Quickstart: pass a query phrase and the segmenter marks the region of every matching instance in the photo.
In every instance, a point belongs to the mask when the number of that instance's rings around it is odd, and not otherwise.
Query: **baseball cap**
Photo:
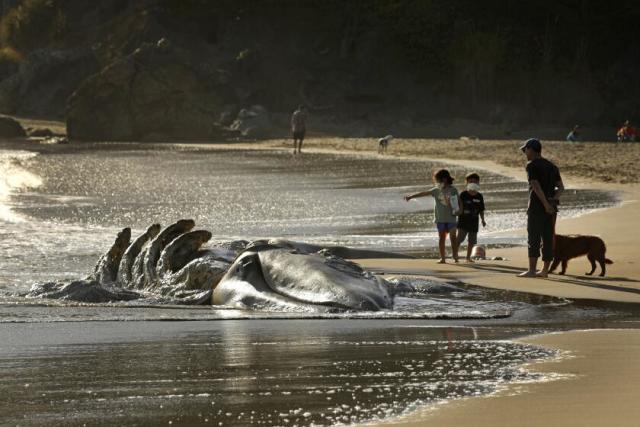
[[[535,151],[539,153],[541,152],[542,148],[541,142],[537,139],[533,138],[529,138],[531,139],[526,140],[524,144],[520,148],[520,150],[524,152],[526,148],[530,148]]]

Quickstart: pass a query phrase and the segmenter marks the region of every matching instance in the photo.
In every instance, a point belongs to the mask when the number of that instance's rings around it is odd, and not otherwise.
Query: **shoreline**
[[[636,425],[640,411],[636,401],[640,393],[640,368],[629,361],[640,354],[640,329],[601,329],[597,330],[578,330],[529,336],[515,341],[560,350],[561,355],[552,359],[525,364],[521,369],[549,376],[540,381],[522,383],[516,382],[507,384],[499,390],[489,395],[463,398],[446,402],[440,405],[419,409],[405,416],[370,425],[390,424],[411,427],[429,424],[444,426],[472,425],[477,426],[529,426],[550,425],[601,426],[605,425],[628,426]]]
[[[509,383],[501,390],[486,396],[469,397],[419,409],[405,416],[371,424],[390,424],[413,427],[428,424],[451,426],[466,425],[487,426],[506,425],[635,425],[640,413],[635,401],[640,392],[640,379],[640,368],[628,362],[640,357],[640,329],[602,330],[570,331],[528,336],[516,341],[560,350],[571,356],[526,364],[521,368],[536,372],[560,375],[555,379],[525,384]],[[522,247],[493,250],[491,256],[501,256],[509,260],[502,263],[486,261],[471,265],[438,265],[428,260],[358,260],[365,266],[420,275],[443,276],[480,286],[498,289],[525,291],[559,297],[640,303],[640,270],[635,261],[636,240],[624,229],[631,230],[640,198],[640,186],[636,184],[613,184],[564,173],[566,187],[597,189],[614,192],[621,198],[619,204],[558,222],[558,232],[568,234],[599,234],[608,245],[608,256],[616,262],[608,270],[608,275],[603,278],[578,275],[579,269],[587,269],[586,256],[571,261],[566,276],[553,275],[548,279],[515,279],[515,273],[526,266],[526,250]],[[444,158],[430,158],[429,160],[479,168],[520,180],[524,178],[524,170],[490,161],[473,161]]]
[[[488,396],[470,397],[420,409],[400,418],[368,423],[373,425],[392,424],[414,427],[428,423],[447,426],[470,425],[488,426],[505,425],[635,425],[640,412],[634,399],[640,395],[640,367],[628,361],[640,358],[640,329],[571,331],[529,336],[516,341],[558,349],[571,356],[528,364],[521,367],[532,371],[559,375],[561,379],[523,384],[509,383],[501,390]],[[492,250],[490,256],[501,256],[507,261],[484,261],[469,265],[438,265],[435,260],[356,260],[364,267],[394,273],[443,277],[489,288],[530,292],[545,295],[577,299],[591,299],[620,302],[640,303],[640,266],[636,263],[637,245],[633,231],[640,199],[640,185],[603,182],[593,178],[564,172],[563,177],[566,187],[598,189],[618,194],[621,203],[558,222],[557,231],[562,234],[598,234],[608,245],[607,256],[615,261],[604,278],[582,275],[589,265],[586,256],[570,261],[566,276],[552,275],[547,279],[521,279],[514,276],[527,265],[526,248],[518,247]],[[492,161],[473,161],[429,156],[430,161],[443,162],[489,170],[519,180],[524,179],[524,160],[522,169]],[[365,154],[361,151],[313,149],[321,152]],[[524,236],[524,230],[518,232]]]

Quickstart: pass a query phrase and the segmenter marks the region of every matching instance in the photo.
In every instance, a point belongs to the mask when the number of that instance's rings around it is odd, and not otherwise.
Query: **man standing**
[[[521,277],[547,277],[550,263],[553,259],[553,248],[556,214],[560,196],[564,189],[563,183],[558,169],[554,164],[541,156],[542,146],[538,139],[528,139],[520,149],[524,152],[528,161],[526,169],[529,185],[529,201],[527,213],[528,219],[527,223],[529,267],[527,271],[517,275]],[[541,240],[542,242],[542,251],[543,269],[537,272],[537,262],[540,254]]]
[[[306,130],[306,121],[307,117],[306,108],[301,104],[296,111],[292,114],[291,121],[291,128],[293,139],[294,147],[293,154],[301,153],[301,149],[305,134]]]

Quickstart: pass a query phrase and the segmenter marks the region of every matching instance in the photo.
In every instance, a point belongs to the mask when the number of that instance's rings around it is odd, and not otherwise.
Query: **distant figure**
[[[579,125],[575,125],[570,133],[566,136],[566,141],[571,142],[576,142],[580,141],[579,130]]]
[[[379,154],[383,154],[387,152],[388,146],[393,139],[393,135],[388,135],[384,137],[379,139],[378,142],[379,143],[378,152]]]
[[[305,136],[306,130],[306,125],[307,115],[306,108],[301,104],[296,111],[292,114],[291,121],[291,128],[294,146],[293,154],[301,153],[301,149],[303,141]]]
[[[529,186],[529,200],[527,212],[528,251],[529,263],[529,269],[517,276],[522,277],[539,277],[544,278],[548,276],[550,264],[554,257],[553,250],[554,243],[555,223],[559,198],[564,189],[559,170],[554,164],[541,156],[542,146],[538,139],[528,139],[521,148],[528,161],[526,169]],[[542,253],[543,267],[540,271],[536,271],[538,258],[540,257],[541,242],[542,240]]]
[[[617,134],[617,138],[618,142],[634,142],[636,137],[636,131],[634,127],[630,124],[629,120],[626,120],[623,126],[618,130]]]
[[[457,225],[458,231],[458,238],[457,243],[459,248],[468,235],[467,254],[466,258],[467,262],[473,262],[472,257],[472,251],[477,243],[477,234],[479,230],[479,220],[481,219],[483,227],[486,227],[484,213],[485,209],[483,196],[480,192],[480,176],[476,173],[472,173],[466,176],[466,190],[460,194],[461,204],[461,211],[459,216]]]

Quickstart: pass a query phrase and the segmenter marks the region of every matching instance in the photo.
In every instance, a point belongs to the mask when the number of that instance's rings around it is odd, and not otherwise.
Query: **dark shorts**
[[[451,223],[442,222],[438,222],[437,224],[436,222],[437,230],[440,232],[450,231],[451,230],[456,229],[457,225],[455,222]]]
[[[305,132],[304,130],[302,131],[295,131],[291,134],[293,134],[293,139],[299,140],[303,140],[305,136]]]
[[[553,261],[553,243],[554,231],[555,215],[549,215],[545,213],[535,212],[530,212],[528,215],[527,227],[528,237],[528,256],[531,258],[538,258],[542,248],[542,261]]]
[[[477,244],[477,231],[470,231],[462,228],[458,228],[458,244],[460,244],[464,242],[468,235],[468,244],[471,248]]]

